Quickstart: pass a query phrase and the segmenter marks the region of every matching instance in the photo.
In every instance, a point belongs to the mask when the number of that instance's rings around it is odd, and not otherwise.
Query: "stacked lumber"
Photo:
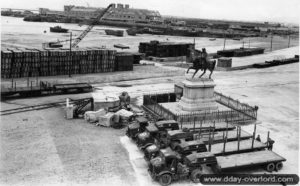
[[[165,42],[152,41],[148,42],[141,42],[139,45],[139,52],[141,53],[145,53],[145,56],[162,57],[172,57],[185,56],[189,56],[190,52],[189,48],[194,48],[194,44],[190,43],[183,43]]]
[[[10,76],[11,72],[11,68],[13,56],[13,54],[10,50],[4,49],[2,50],[1,51],[1,77],[4,78],[11,78]]]
[[[111,72],[115,71],[115,58],[116,52],[115,50],[111,50],[99,48],[73,49],[71,51],[63,49],[39,49],[17,48],[8,48],[6,49],[1,49],[1,77],[4,78],[36,77],[39,76],[54,76],[58,75],[79,74],[95,73],[106,72]],[[132,69],[132,62],[127,62],[126,70],[130,70],[129,64],[131,64],[131,71]]]
[[[240,49],[235,49],[223,50],[217,51],[217,54],[224,57],[239,57],[255,55],[259,54],[263,54],[264,52],[264,48],[238,48]]]
[[[118,53],[116,54],[116,58],[115,62],[116,62],[115,66],[115,70],[118,71],[131,71],[133,70],[134,56],[132,53],[128,53],[122,52],[123,53]]]

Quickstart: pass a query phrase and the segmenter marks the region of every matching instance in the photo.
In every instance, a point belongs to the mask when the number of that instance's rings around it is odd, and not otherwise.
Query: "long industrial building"
[[[122,5],[124,4],[113,4],[111,11],[110,11],[104,15],[103,20],[110,21],[132,22],[133,23],[152,23],[161,24],[164,22],[163,21],[162,17],[158,11],[143,9],[138,9],[130,8],[128,4]],[[104,8],[90,7],[77,6],[71,5],[65,5],[63,11],[56,11],[45,8],[40,8],[38,12],[42,15],[56,15],[61,16],[81,18],[86,19],[95,18],[100,12],[104,10]]]

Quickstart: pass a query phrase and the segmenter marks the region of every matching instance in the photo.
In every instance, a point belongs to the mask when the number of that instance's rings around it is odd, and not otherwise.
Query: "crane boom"
[[[78,45],[78,44],[90,31],[98,21],[98,20],[102,18],[105,14],[112,6],[112,4],[110,4],[105,10],[101,12],[89,26],[78,36],[72,44],[71,46],[72,48]]]

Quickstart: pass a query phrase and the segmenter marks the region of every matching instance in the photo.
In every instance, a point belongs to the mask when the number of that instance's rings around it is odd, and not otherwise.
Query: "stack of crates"
[[[116,58],[115,62],[116,62],[115,66],[115,70],[118,71],[132,71],[133,69],[134,55],[130,53],[118,53],[116,54]]]
[[[5,49],[3,50],[1,50],[1,78],[10,78],[11,70],[11,66],[13,58],[13,54],[12,51]]]
[[[139,52],[145,54],[145,56],[162,57],[174,57],[185,56],[189,56],[189,48],[194,48],[194,44],[190,43],[180,43],[166,42],[150,41],[149,43],[141,42],[139,45]]]
[[[140,64],[140,60],[144,57],[143,54],[139,53],[133,53],[133,55],[134,59],[133,64]]]
[[[58,75],[79,74],[95,73],[106,72],[113,72],[115,69],[115,60],[116,50],[109,50],[101,48],[73,49],[72,51],[63,49],[35,49],[13,48],[7,49],[1,49],[1,77],[4,78],[35,77],[38,76],[54,76]]]
[[[40,72],[39,76],[48,76],[50,74],[49,71],[49,59],[48,54],[50,53],[46,50],[42,49],[36,51],[39,51],[40,59],[39,64],[40,62]]]
[[[115,68],[115,61],[116,51],[112,50],[108,50],[108,61],[107,59],[108,67],[108,72],[113,72]]]
[[[222,57],[218,59],[217,67],[226,68],[231,68],[232,66],[232,58],[231,58]]]
[[[23,52],[20,50],[16,48],[11,48],[7,49],[10,50],[13,54],[13,59],[11,62],[10,78],[16,78],[21,77],[20,75],[22,71],[27,70],[28,72],[28,69],[22,69],[22,65],[24,61],[23,58],[24,60],[23,56]]]

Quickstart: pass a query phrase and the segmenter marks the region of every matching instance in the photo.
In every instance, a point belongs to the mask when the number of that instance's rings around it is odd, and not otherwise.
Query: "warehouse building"
[[[125,5],[121,4],[113,4],[113,6],[110,11],[105,14],[103,18],[103,20],[110,21],[129,22],[138,23],[152,23],[161,24],[164,22],[163,21],[162,17],[158,11],[143,9],[138,9],[130,8],[128,4]],[[65,5],[63,11],[56,11],[45,8],[40,8],[38,12],[42,15],[57,15],[69,17],[83,18],[86,19],[94,18],[101,13],[104,9],[105,8],[88,7],[69,5]]]

